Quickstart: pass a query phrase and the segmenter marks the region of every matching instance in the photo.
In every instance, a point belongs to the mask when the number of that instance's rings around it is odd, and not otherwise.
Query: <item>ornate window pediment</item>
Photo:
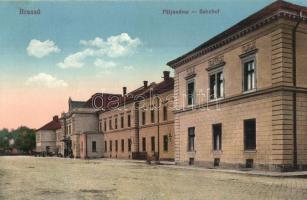
[[[192,78],[196,76],[195,69],[195,67],[190,67],[192,68],[188,68],[186,71],[186,75],[185,79],[187,80]]]
[[[224,56],[225,55],[221,55],[214,57],[209,60],[208,62],[208,66],[207,71],[211,71],[212,70],[220,67],[225,65]]]
[[[254,41],[250,41],[252,42],[247,43],[242,46],[242,54],[238,57],[242,58],[256,53],[259,50],[256,47],[256,42]]]

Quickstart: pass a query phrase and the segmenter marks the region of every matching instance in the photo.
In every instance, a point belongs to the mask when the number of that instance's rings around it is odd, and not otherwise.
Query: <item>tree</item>
[[[0,148],[1,150],[5,150],[9,148],[9,133],[8,129],[4,129],[0,130]]]
[[[13,135],[16,135],[16,137],[14,137],[15,141],[14,147],[19,150],[24,152],[28,152],[33,150],[35,147],[35,131],[26,127],[19,127],[19,128],[15,130]]]
[[[35,148],[35,130],[24,126],[22,126],[12,131],[8,131],[8,129],[2,129],[0,132],[0,149],[7,150],[5,149],[15,148],[20,151],[25,152],[27,153]],[[10,141],[14,141],[12,142],[10,144]]]

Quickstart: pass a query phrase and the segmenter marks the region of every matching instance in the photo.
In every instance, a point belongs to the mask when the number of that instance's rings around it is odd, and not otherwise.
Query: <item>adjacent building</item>
[[[99,131],[98,114],[97,112],[107,105],[110,96],[121,96],[119,95],[110,94],[102,93],[95,93],[91,98],[86,101],[74,101],[69,97],[68,105],[69,109],[67,113],[62,113],[60,120],[62,125],[61,134],[57,141],[62,146],[61,151],[62,155],[77,158],[99,158],[103,157],[103,148],[102,144],[103,140],[103,136],[101,131]]]
[[[56,131],[60,129],[61,129],[61,125],[58,116],[54,116],[52,120],[37,130],[36,131],[36,152],[41,153],[52,153],[56,154],[57,153],[56,140]]]
[[[110,158],[133,159],[144,159],[149,158],[163,160],[174,160],[174,124],[172,108],[173,104],[173,94],[174,80],[170,75],[170,71],[164,71],[163,80],[159,83],[154,83],[148,84],[148,81],[144,81],[142,86],[128,93],[126,87],[123,88],[123,94],[95,93],[91,98],[86,101],[75,101],[69,98],[68,103],[68,112],[62,114],[60,118],[54,118],[58,124],[49,134],[52,139],[48,139],[48,149],[60,156],[78,158],[98,158],[105,157]],[[38,130],[37,139],[37,143],[38,149],[47,149],[41,146],[40,138],[41,132],[48,125]]]
[[[177,164],[186,164],[210,167],[218,166],[223,167],[239,168],[252,167],[260,169],[279,170],[283,171],[297,169],[306,169],[307,165],[307,49],[307,8],[281,1],[276,1],[180,57],[167,63],[175,70],[174,104],[176,109],[175,114],[175,160]]]
[[[174,143],[172,139],[173,137],[174,139],[172,106],[173,98],[173,84],[174,80],[169,76],[169,72],[165,70],[163,82],[157,83],[148,84],[145,80],[142,86],[128,93],[126,87],[123,88],[123,95],[107,107],[107,109],[100,111],[99,118],[100,128],[104,136],[104,157],[111,158],[134,159],[144,159],[149,158],[163,160],[174,160]]]

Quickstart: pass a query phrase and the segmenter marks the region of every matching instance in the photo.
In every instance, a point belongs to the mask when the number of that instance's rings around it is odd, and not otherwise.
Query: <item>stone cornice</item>
[[[75,110],[65,113],[65,116],[63,116],[59,119],[65,119],[63,118],[67,119],[71,117],[72,117],[73,114],[90,114],[97,115],[98,111],[97,109],[94,109],[90,111],[89,110],[85,111],[86,110],[79,111],[81,110]]]
[[[140,125],[140,127],[138,128],[142,129],[152,127],[157,127],[158,125],[161,126],[174,123],[174,120],[169,120],[167,121],[163,121],[159,123],[153,123],[144,125]]]
[[[307,95],[307,88],[298,87],[288,86],[275,86],[277,87],[272,87],[260,90],[254,92],[237,95],[225,98],[221,100],[217,101],[210,102],[198,105],[196,105],[192,107],[187,107],[173,111],[174,113],[175,114],[204,108],[209,107],[216,106],[218,103],[219,105],[231,102],[258,96],[263,95],[271,94],[275,92],[287,92],[306,93]]]
[[[226,32],[228,31],[223,32],[215,37],[220,36],[221,38],[216,42],[210,43],[209,39],[208,44],[204,43],[202,48],[202,45],[182,56],[174,60],[167,63],[170,67],[175,68],[176,68],[193,60],[197,58],[224,46],[248,34],[257,30],[266,25],[270,24],[279,19],[285,19],[289,20],[294,21],[298,20],[299,16],[296,12],[293,12],[285,10],[278,10],[278,11],[265,18],[259,20],[255,22],[249,26],[239,29],[234,33],[229,35]],[[306,23],[307,21],[307,16],[303,14],[302,19],[302,21]],[[231,28],[227,30],[229,30],[235,27],[236,25]],[[214,38],[210,39],[213,40]]]

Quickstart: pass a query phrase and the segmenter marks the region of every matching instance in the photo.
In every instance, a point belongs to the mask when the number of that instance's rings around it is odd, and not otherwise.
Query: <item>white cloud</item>
[[[64,69],[67,68],[80,68],[84,66],[84,61],[87,57],[92,56],[94,55],[94,51],[90,49],[85,49],[85,50],[72,54],[71,54],[65,58],[63,62],[58,63],[57,66]]]
[[[60,52],[60,49],[56,46],[54,42],[50,40],[42,41],[34,39],[32,39],[29,43],[28,47],[27,48],[27,52],[29,56],[33,56],[39,58],[45,57],[46,56],[52,53],[55,53]]]
[[[85,61],[88,57],[92,57],[96,58],[94,65],[98,66],[103,66],[104,68],[109,67],[113,67],[117,64],[110,62],[106,63],[106,61],[99,60],[101,59],[99,58],[106,57],[112,58],[125,56],[130,55],[135,52],[136,48],[141,45],[141,41],[137,38],[132,38],[126,33],[122,33],[115,36],[111,36],[106,39],[106,41],[99,37],[97,37],[92,40],[81,40],[80,43],[81,45],[86,46],[87,49],[69,55],[65,58],[63,62],[58,63],[57,66],[64,68],[79,68],[84,67]]]
[[[49,74],[44,73],[40,73],[38,74],[33,76],[27,79],[26,82],[27,85],[33,85],[42,86],[50,88],[65,87],[69,86],[68,85],[65,81],[57,79],[57,78]]]
[[[114,58],[114,57],[118,57],[128,55],[134,52],[136,48],[140,45],[141,45],[141,41],[137,38],[132,38],[126,33],[121,33],[121,34],[114,36],[110,36],[105,42],[102,38],[98,37],[94,38],[96,39],[85,41],[87,40],[81,40],[80,43],[82,45],[94,48],[97,56],[106,56]]]
[[[117,64],[111,61],[105,61],[101,59],[96,59],[96,61],[94,63],[95,66],[106,69],[114,68],[116,65]]]
[[[116,36],[112,36],[107,39],[107,43],[106,54],[110,57],[116,57],[126,55],[132,53],[135,49],[137,47],[141,44],[140,40],[138,38],[132,39],[127,33],[123,33],[121,34]]]
[[[90,41],[82,40],[81,39],[80,44],[87,46],[91,46],[98,47],[104,46],[102,45],[104,44],[103,39],[99,38],[101,37],[97,37],[93,40],[88,40]]]
[[[125,69],[123,70],[131,71],[135,69],[134,67],[129,65],[130,66],[126,66],[122,67]]]

